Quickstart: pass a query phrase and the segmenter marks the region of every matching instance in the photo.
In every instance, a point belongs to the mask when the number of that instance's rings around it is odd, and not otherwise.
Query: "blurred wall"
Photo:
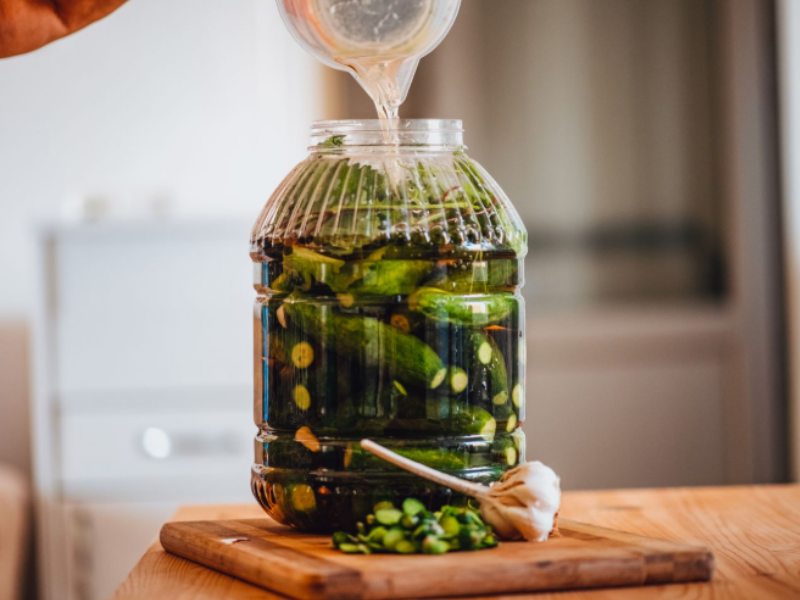
[[[27,471],[30,463],[28,444],[28,325],[34,287],[33,245],[36,223],[59,218],[69,201],[84,196],[166,200],[176,215],[239,214],[255,216],[271,190],[304,154],[309,119],[323,115],[318,88],[316,63],[295,44],[281,23],[274,3],[266,0],[132,0],[108,18],[71,37],[28,55],[0,60],[0,459]],[[244,239],[242,261],[248,261]]]

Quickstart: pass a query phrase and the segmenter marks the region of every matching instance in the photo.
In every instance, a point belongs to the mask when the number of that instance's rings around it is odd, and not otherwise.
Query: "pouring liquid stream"
[[[277,0],[284,22],[299,43],[322,62],[332,67],[350,72],[373,100],[384,129],[389,130],[388,124],[399,117],[399,108],[406,97],[419,61],[442,41],[456,18],[461,0]]]

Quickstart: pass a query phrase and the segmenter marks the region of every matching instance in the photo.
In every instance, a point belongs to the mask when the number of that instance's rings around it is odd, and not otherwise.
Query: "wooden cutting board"
[[[166,523],[161,530],[160,542],[171,553],[264,588],[301,600],[379,600],[501,594],[505,593],[639,585],[709,580],[714,568],[713,556],[707,548],[648,538],[562,519],[559,524],[562,535],[542,543],[504,542],[494,549],[432,556],[426,555],[346,555],[331,547],[330,537],[299,533],[266,519]]]

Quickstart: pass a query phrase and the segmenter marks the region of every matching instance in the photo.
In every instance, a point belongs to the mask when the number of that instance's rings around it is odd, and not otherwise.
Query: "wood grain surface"
[[[169,552],[257,585],[300,600],[386,600],[610,587],[707,580],[713,571],[713,557],[704,547],[652,539],[565,520],[560,523],[561,534],[543,543],[507,542],[494,549],[477,552],[450,553],[440,556],[348,555],[331,548],[330,536],[308,535],[289,530],[270,519],[176,522],[164,525],[160,537],[161,544]]]
[[[586,492],[565,494],[562,513],[564,517],[635,534],[706,546],[715,553],[716,571],[712,582],[535,594],[535,600],[598,600],[639,598],[680,599],[800,599],[800,486],[752,487]],[[173,598],[181,600],[278,600],[285,597],[259,588],[166,553],[159,543],[155,543],[115,594],[113,600],[151,600],[155,598]],[[263,519],[263,513],[254,506],[186,507],[177,513],[175,520],[186,521],[232,519]],[[441,578],[469,576],[462,572],[442,572]]]

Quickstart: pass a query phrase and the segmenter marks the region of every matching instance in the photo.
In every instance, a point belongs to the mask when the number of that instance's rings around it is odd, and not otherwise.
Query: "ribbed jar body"
[[[459,121],[400,121],[384,132],[377,121],[317,122],[310,156],[294,169],[268,201],[252,232],[251,251],[256,268],[255,347],[256,462],[252,474],[253,493],[267,512],[278,521],[308,531],[350,530],[380,501],[417,497],[432,509],[466,500],[449,491],[399,470],[362,450],[358,442],[367,437],[415,460],[466,479],[490,483],[524,459],[524,439],[520,427],[524,420],[525,348],[522,261],[526,251],[526,233],[514,208],[485,170],[464,154]]]

